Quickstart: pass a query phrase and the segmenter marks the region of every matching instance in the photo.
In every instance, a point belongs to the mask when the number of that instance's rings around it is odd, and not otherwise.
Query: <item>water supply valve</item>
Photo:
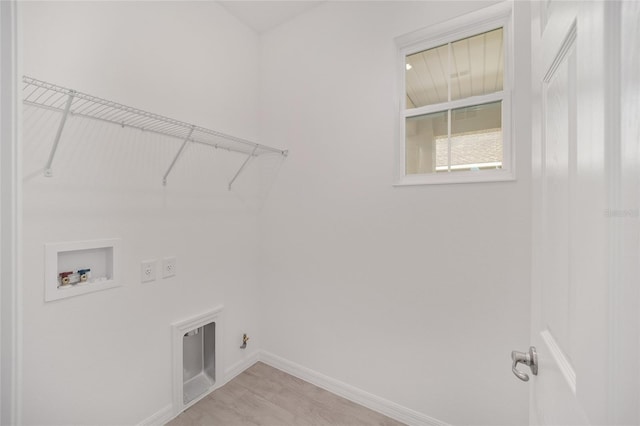
[[[85,283],[89,281],[91,277],[91,272],[90,268],[86,268],[80,269],[77,272],[69,271],[58,273],[59,287],[65,287],[69,285],[75,285],[79,283]]]
[[[71,271],[67,272],[63,272],[58,275],[60,283],[61,286],[65,286],[71,284],[71,282],[69,276],[70,276],[74,273]]]
[[[249,339],[248,335],[247,334],[243,334],[243,337],[242,342],[243,342],[242,346],[240,346],[241,349],[245,349],[247,347],[247,343]]]
[[[80,282],[86,282],[90,279],[91,275],[91,271],[88,267],[87,269],[82,269],[78,270],[78,273],[80,277]]]

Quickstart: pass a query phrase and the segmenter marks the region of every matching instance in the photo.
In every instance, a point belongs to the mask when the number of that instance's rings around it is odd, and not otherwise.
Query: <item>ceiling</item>
[[[325,2],[323,1],[271,1],[267,0],[257,1],[245,1],[238,0],[234,1],[220,1],[218,2],[240,21],[258,33],[266,32]]]

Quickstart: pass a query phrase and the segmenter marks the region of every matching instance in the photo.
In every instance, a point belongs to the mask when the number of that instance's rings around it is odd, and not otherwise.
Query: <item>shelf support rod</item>
[[[229,183],[228,188],[230,192],[232,188],[232,185],[237,178],[243,170],[249,161],[254,155],[259,145],[256,144],[251,152],[242,164],[239,169]]]
[[[58,146],[67,118],[69,114],[71,105],[76,91],[70,90],[61,119],[57,131],[51,151],[46,165],[44,169],[44,177],[53,177],[52,165]]]
[[[194,130],[194,126],[192,126],[186,138],[181,146],[179,150],[176,154],[168,169],[164,175],[163,178],[163,186],[166,186],[167,180],[167,178],[177,161],[181,155],[190,139],[192,134]]]

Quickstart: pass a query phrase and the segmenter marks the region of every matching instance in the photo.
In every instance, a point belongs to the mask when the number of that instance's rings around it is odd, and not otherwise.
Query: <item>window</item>
[[[514,179],[513,145],[510,133],[510,77],[511,62],[510,23],[511,7],[506,2],[441,24],[400,37],[396,41],[398,47],[401,96],[399,120],[401,133],[397,145],[397,185],[443,183],[497,181]]]

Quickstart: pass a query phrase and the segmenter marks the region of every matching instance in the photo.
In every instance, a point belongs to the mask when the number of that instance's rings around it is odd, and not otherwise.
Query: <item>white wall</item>
[[[53,113],[25,110],[24,253],[24,424],[135,424],[171,403],[170,323],[224,303],[225,309],[224,363],[228,368],[262,346],[273,353],[423,413],[453,424],[526,424],[528,387],[511,375],[509,351],[529,347],[529,118],[528,5],[516,4],[518,82],[514,94],[518,174],[517,182],[392,188],[396,93],[393,37],[482,7],[479,2],[329,2],[258,38],[213,2],[24,3],[24,71],[28,75],[240,136],[292,149],[258,221],[242,192],[226,193],[226,182],[243,158],[190,147],[163,189],[160,179],[177,148],[177,142],[103,125],[85,125],[71,118],[54,164],[55,178],[45,180],[38,171],[45,163],[58,119]],[[43,243],[104,237],[122,237],[124,287],[49,303],[43,302]],[[148,284],[139,284],[140,260],[177,255],[178,276]],[[252,335],[249,353],[236,349],[243,331]]]
[[[454,424],[527,424],[529,386],[516,379],[510,371],[510,350],[529,346],[530,167],[529,108],[529,5],[516,1],[516,85],[514,89],[514,119],[518,180],[513,182],[392,188],[397,97],[394,37],[483,7],[481,2],[329,2],[262,36],[261,137],[265,143],[277,142],[291,149],[262,215],[261,266],[262,300],[267,310],[263,327],[264,350],[435,418]]]
[[[181,142],[112,126],[69,118],[53,165],[55,178],[46,179],[39,171],[45,163],[60,116],[26,107],[24,147],[24,424],[137,424],[171,403],[171,360],[170,323],[224,304],[224,364],[228,369],[259,347],[256,263],[257,221],[239,192],[226,192],[226,184],[244,158],[234,153],[218,152],[202,147],[190,147],[171,174],[167,188],[163,188],[160,180]],[[258,37],[214,2],[23,2],[24,74],[249,139],[257,136]],[[113,237],[122,237],[123,287],[54,302],[44,303],[44,243]],[[141,260],[177,256],[177,277],[144,284],[139,283]],[[242,331],[252,335],[248,351],[240,350]]]

